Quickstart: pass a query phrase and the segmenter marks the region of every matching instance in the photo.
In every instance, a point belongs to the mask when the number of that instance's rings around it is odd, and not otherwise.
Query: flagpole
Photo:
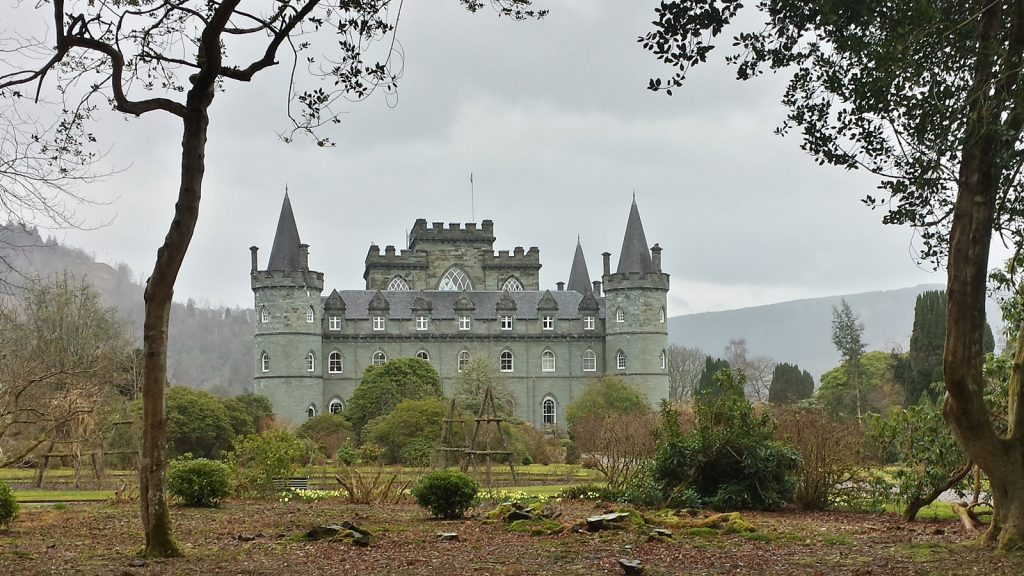
[[[470,175],[471,193],[471,221],[475,223],[475,195],[473,175],[472,171]]]

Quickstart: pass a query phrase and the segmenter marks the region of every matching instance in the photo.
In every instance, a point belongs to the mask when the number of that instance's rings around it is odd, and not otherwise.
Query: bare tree
[[[639,413],[613,413],[591,414],[573,423],[573,436],[581,454],[586,457],[588,462],[604,476],[610,488],[617,489],[623,487],[645,462],[649,462],[653,456],[655,445],[653,432],[658,418],[654,414],[647,412]]]
[[[122,113],[137,116],[157,112],[170,115],[181,122],[180,180],[173,218],[146,285],[144,332],[143,439],[140,466],[140,512],[146,540],[145,553],[151,556],[176,556],[181,554],[172,537],[165,491],[165,422],[164,385],[167,375],[167,331],[174,285],[197,222],[202,191],[210,107],[218,91],[249,82],[285,57],[291,61],[288,116],[294,124],[286,139],[301,133],[311,134],[320,146],[331,142],[315,134],[316,128],[338,121],[339,101],[365,98],[376,89],[395,90],[398,77],[391,64],[397,49],[393,38],[402,4],[386,0],[313,0],[252,2],[183,0],[136,3],[105,0],[56,0],[37,4],[37,10],[50,9],[52,38],[15,39],[16,45],[6,48],[0,61],[0,92],[17,103],[52,91],[64,98],[58,134],[80,134],[101,101]],[[532,11],[529,0],[490,0],[490,5],[503,15],[518,19],[543,16],[543,11]],[[472,12],[484,6],[481,0],[459,0]],[[379,60],[368,51],[383,40]],[[311,79],[312,87],[303,90],[298,82]]]
[[[701,373],[704,369],[706,354],[695,348],[689,348],[673,344],[667,350],[667,366],[670,382],[669,400],[673,402],[679,402],[693,397],[698,385]]]
[[[745,395],[750,401],[766,402],[776,361],[763,356],[749,358],[746,338],[737,339],[731,339],[725,348],[725,359],[733,369],[740,370],[746,375]]]

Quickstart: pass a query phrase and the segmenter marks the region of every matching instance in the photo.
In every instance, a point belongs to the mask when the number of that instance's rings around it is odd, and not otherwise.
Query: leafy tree
[[[298,438],[309,440],[316,444],[318,451],[325,456],[333,456],[351,437],[352,426],[342,415],[326,413],[307,420],[295,431]]]
[[[430,363],[418,358],[397,358],[380,365],[367,368],[347,405],[344,416],[353,425],[353,430],[361,439],[363,429],[371,419],[389,414],[402,400],[416,400],[441,396],[441,381],[437,372]]]
[[[503,417],[508,418],[513,415],[513,396],[507,387],[496,366],[483,355],[473,355],[466,365],[454,380],[454,396],[460,408],[470,415],[479,415],[487,386],[491,386],[492,394],[498,414]]]
[[[8,108],[16,109],[15,119],[26,113],[17,109],[31,94],[39,108],[55,101],[57,121],[36,123],[57,126],[56,132],[39,146],[45,159],[38,162],[45,174],[63,174],[96,157],[89,145],[97,139],[86,126],[100,107],[135,116],[160,112],[182,123],[180,177],[174,215],[145,288],[143,420],[140,477],[141,517],[149,556],[179,556],[180,552],[172,537],[165,493],[165,383],[167,379],[168,326],[174,285],[197,224],[204,177],[210,110],[216,93],[246,84],[285,58],[310,64],[291,68],[308,72],[315,86],[307,90],[296,86],[296,74],[290,74],[289,117],[294,126],[285,139],[339,121],[337,99],[364,99],[379,86],[392,92],[399,74],[391,68],[392,50],[382,50],[384,62],[372,62],[366,53],[376,41],[393,42],[401,5],[390,1],[329,3],[312,0],[276,3],[257,8],[232,0],[212,4],[195,0],[149,5],[58,0],[35,5],[53,18],[40,39],[30,30],[19,30],[5,46],[0,66],[0,94],[6,118]],[[544,16],[544,12],[530,10],[530,0],[490,0],[499,13],[517,19]],[[32,186],[36,175],[30,172],[19,180],[31,188],[28,197],[38,204],[58,204]],[[460,0],[472,12],[484,5],[476,0]],[[53,99],[37,97],[46,85],[53,85]],[[318,145],[329,145],[327,138],[315,137]]]
[[[690,398],[695,394],[701,373],[705,365],[706,354],[700,350],[672,344],[667,350],[667,367],[670,383],[669,399],[673,402],[678,402]]]
[[[810,373],[805,370],[801,371],[798,366],[785,363],[780,363],[775,366],[769,392],[768,401],[773,404],[796,404],[811,397],[814,391],[814,380]]]
[[[605,375],[596,382],[588,384],[580,395],[567,406],[566,413],[570,428],[576,423],[587,417],[602,417],[612,414],[639,414],[651,411],[648,402],[644,395],[630,386],[622,379],[609,375]]]
[[[813,397],[815,403],[827,409],[833,414],[840,417],[858,417],[869,412],[885,413],[895,406],[899,406],[902,400],[902,391],[894,375],[895,359],[891,354],[879,351],[873,351],[862,355],[860,366],[859,384],[855,384],[847,364],[843,364],[823,374],[821,378],[821,385]]]
[[[859,420],[864,414],[862,403],[862,371],[861,360],[866,348],[862,339],[864,327],[844,297],[841,302],[839,307],[833,307],[832,332],[832,341],[841,355],[847,381],[854,393],[855,399],[856,415]]]
[[[181,386],[175,386],[168,389],[166,396],[167,402],[167,434],[169,456],[174,457],[189,453],[198,458],[216,459],[231,448],[235,436],[228,412],[221,401],[207,392]]]
[[[227,461],[232,470],[232,482],[234,491],[241,496],[269,496],[276,493],[275,479],[293,477],[298,467],[298,462],[308,453],[303,444],[292,432],[280,429],[273,429],[259,434],[242,437],[235,441],[233,451],[228,454]]]
[[[274,417],[272,404],[267,397],[253,393],[245,393],[233,398],[243,405],[254,425],[258,434],[271,428],[273,424]]]
[[[384,458],[387,463],[399,463],[416,465],[421,462],[406,462],[401,459],[403,448],[415,442],[420,443],[426,442],[432,446],[439,438],[442,422],[448,411],[447,403],[441,398],[434,397],[417,400],[404,400],[387,415],[373,421],[367,428],[366,436],[384,448]]]
[[[256,427],[244,404],[235,398],[230,398],[221,400],[228,417],[234,436],[243,436],[257,433]]]
[[[727,370],[731,368],[730,363],[726,360],[709,357],[705,357],[705,365],[699,377],[696,396],[708,394],[716,394],[720,389],[715,379],[715,375],[722,370]]]
[[[121,364],[130,355],[131,345],[126,328],[117,317],[115,308],[101,305],[98,293],[86,283],[65,275],[51,281],[31,280],[19,300],[0,301],[0,449],[0,468],[18,463],[44,443],[59,440],[81,444],[95,439],[106,398],[114,401],[111,383],[122,377]]]
[[[944,415],[969,456],[989,475],[994,499],[994,519],[982,540],[1007,551],[1024,546],[1024,374],[1016,374],[1009,386],[1007,432],[997,431],[984,399],[985,302],[988,255],[995,231],[1020,249],[1024,243],[1021,140],[1024,129],[1024,3],[999,0],[917,2],[797,0],[767,0],[750,6],[759,13],[757,30],[736,34],[737,53],[729,57],[740,79],[750,79],[769,69],[790,74],[782,100],[790,111],[779,133],[801,133],[804,149],[818,161],[850,169],[866,169],[879,176],[883,198],[865,197],[865,204],[887,210],[882,222],[917,227],[922,257],[947,266],[949,291],[943,373],[947,393]],[[746,5],[732,0],[662,0],[651,32],[640,39],[645,48],[679,71],[671,78],[651,80],[650,89],[671,91],[680,85],[689,69],[706,60],[718,39]],[[1024,340],[1017,342],[1019,358],[1024,358]]]
[[[791,500],[796,488],[795,474],[800,455],[791,447],[773,439],[776,424],[768,414],[757,415],[743,394],[744,382],[731,370],[723,369],[716,375],[718,392],[699,395],[695,406],[696,428],[688,433],[683,431],[678,412],[666,403],[662,404],[660,425],[657,431],[657,446],[651,474],[670,504],[696,501],[718,509],[765,509],[776,508]]]

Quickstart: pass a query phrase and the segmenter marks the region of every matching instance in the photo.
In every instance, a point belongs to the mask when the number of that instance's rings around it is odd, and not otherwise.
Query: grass
[[[100,502],[105,501],[113,497],[114,492],[109,490],[39,490],[32,489],[28,490],[14,490],[16,500],[21,503],[56,502]]]

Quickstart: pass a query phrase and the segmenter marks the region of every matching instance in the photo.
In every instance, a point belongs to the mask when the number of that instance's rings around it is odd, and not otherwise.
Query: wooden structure
[[[501,426],[505,419],[498,415],[491,386],[487,385],[479,414],[475,419],[475,427],[464,453],[464,457],[461,468],[463,472],[477,469],[482,462],[484,466],[484,487],[492,488],[491,475],[492,457],[504,457],[507,461],[511,474],[513,482],[518,482],[511,452],[508,448],[507,441]],[[492,439],[496,441],[497,445],[492,447]],[[496,432],[491,434],[491,427]]]

